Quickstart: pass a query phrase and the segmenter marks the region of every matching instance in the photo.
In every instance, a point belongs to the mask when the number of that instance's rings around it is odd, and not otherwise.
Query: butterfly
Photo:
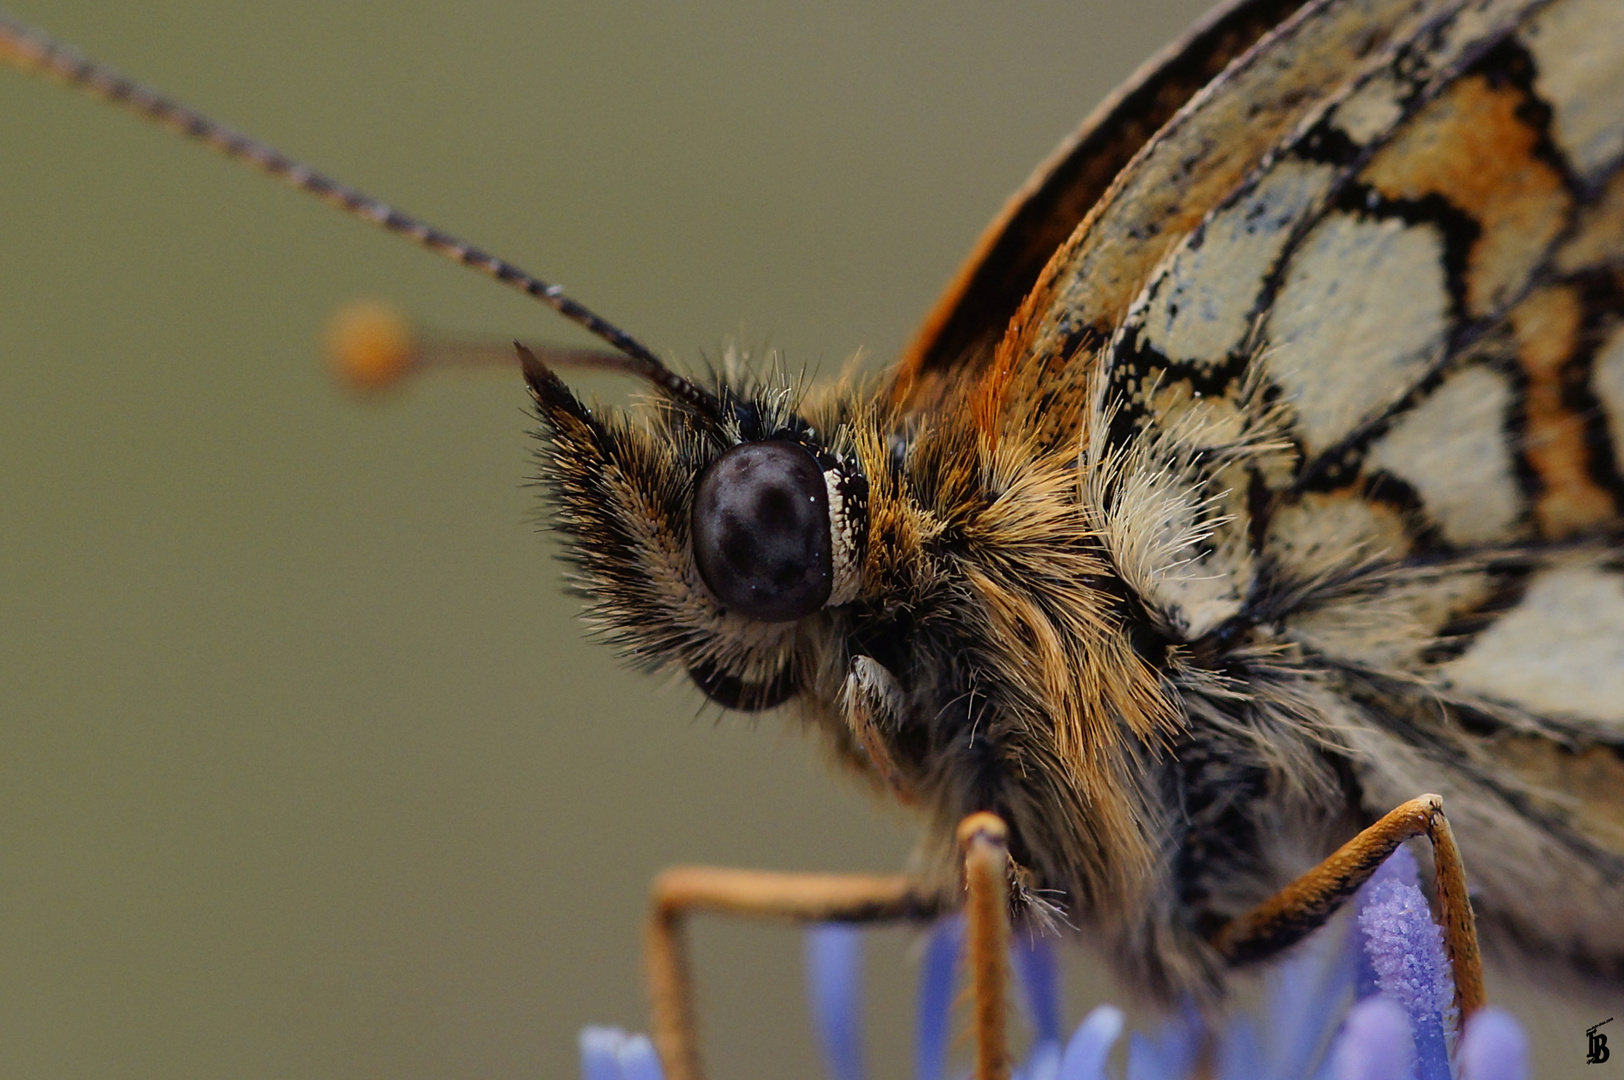
[[[954,827],[969,814],[992,810],[1004,824],[1020,915],[1056,910],[1104,946],[1133,983],[1165,998],[1218,996],[1229,966],[1283,949],[1325,913],[1308,902],[1254,926],[1247,915],[1350,837],[1422,792],[1439,792],[1463,844],[1479,917],[1496,940],[1618,979],[1620,679],[1624,679],[1624,600],[1617,568],[1612,366],[1617,364],[1621,43],[1618,5],[1596,0],[1542,4],[1243,4],[1222,10],[1106,109],[998,223],[911,349],[878,383],[809,390],[727,371],[712,385],[685,380],[610,334],[664,399],[635,422],[587,409],[539,356],[526,361],[545,432],[546,474],[599,628],[639,664],[682,671],[725,708],[797,707],[851,769],[919,809],[933,826],[941,879],[952,880]]]

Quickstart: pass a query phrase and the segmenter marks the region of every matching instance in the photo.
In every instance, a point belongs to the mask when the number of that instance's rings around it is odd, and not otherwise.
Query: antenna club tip
[[[335,376],[349,388],[360,391],[377,391],[398,383],[417,366],[419,347],[417,332],[411,322],[399,308],[380,300],[356,300],[338,309],[329,320],[325,339],[328,361]]]

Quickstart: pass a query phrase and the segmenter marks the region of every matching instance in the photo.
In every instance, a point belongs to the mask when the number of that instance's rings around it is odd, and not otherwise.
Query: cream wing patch
[[[1458,545],[1481,543],[1503,537],[1515,523],[1523,507],[1505,427],[1514,396],[1505,378],[1482,367],[1469,367],[1452,375],[1423,402],[1409,411],[1370,450],[1367,462],[1408,482],[1420,494],[1428,514],[1448,542]]]
[[[1527,121],[1533,104],[1522,87],[1475,73],[1457,81],[1408,121],[1362,171],[1361,178],[1388,199],[1419,204],[1431,197],[1442,197],[1450,206],[1468,214],[1478,231],[1468,250],[1464,292],[1465,306],[1473,316],[1487,317],[1500,310],[1523,289],[1548,248],[1569,222],[1572,200],[1556,167],[1539,155],[1539,131]]]
[[[1604,407],[1609,436],[1616,455],[1624,450],[1624,325],[1614,328],[1594,357],[1591,378],[1591,388]]]
[[[1560,0],[1535,16],[1520,36],[1537,64],[1537,90],[1553,111],[1553,136],[1583,178],[1593,182],[1624,153],[1624,3],[1619,0]]]
[[[1269,317],[1263,361],[1295,415],[1308,452],[1316,455],[1336,443],[1360,423],[1401,399],[1428,371],[1442,353],[1450,309],[1443,268],[1444,242],[1434,227],[1335,212],[1315,226],[1293,258]]]
[[[1458,612],[1482,601],[1488,590],[1487,575],[1478,569],[1378,573],[1381,586],[1338,592],[1333,583],[1344,578],[1356,578],[1379,564],[1392,565],[1406,556],[1410,546],[1402,516],[1390,506],[1342,494],[1310,493],[1278,510],[1271,518],[1265,547],[1269,557],[1292,584],[1315,598],[1280,623],[1283,636],[1327,655],[1388,668],[1413,668],[1426,649],[1436,643],[1438,631]],[[1330,597],[1314,596],[1328,584],[1333,589]]]
[[[1359,594],[1292,616],[1281,627],[1287,637],[1332,656],[1388,670],[1415,669],[1427,649],[1437,644],[1437,635],[1455,614],[1483,600],[1489,591],[1487,575],[1480,571],[1466,571],[1395,581],[1379,591]]]
[[[1482,696],[1518,705],[1534,713],[1624,724],[1624,575],[1579,563],[1540,571],[1533,576],[1519,605],[1481,633],[1464,655],[1442,666],[1440,673],[1451,686]]]
[[[1362,564],[1398,561],[1408,554],[1410,545],[1401,516],[1389,506],[1345,495],[1310,492],[1278,508],[1271,516],[1265,546],[1271,560],[1295,582],[1310,583],[1346,573]]]
[[[1297,223],[1319,206],[1336,173],[1330,166],[1290,161],[1269,172],[1247,195],[1220,210],[1176,252],[1159,280],[1152,286],[1142,316],[1144,337],[1147,343],[1171,360],[1222,363],[1242,342],[1265,283]]]

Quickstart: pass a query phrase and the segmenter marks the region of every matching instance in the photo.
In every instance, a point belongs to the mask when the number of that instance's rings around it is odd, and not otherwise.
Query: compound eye
[[[808,450],[790,441],[762,441],[736,445],[711,464],[699,479],[693,510],[693,547],[699,575],[725,607],[764,622],[792,621],[821,610],[831,595],[833,572],[829,495],[822,468]]]

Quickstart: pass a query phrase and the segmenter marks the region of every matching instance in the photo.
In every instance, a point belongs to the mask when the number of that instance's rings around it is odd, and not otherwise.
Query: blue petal
[[[1298,946],[1294,954],[1270,973],[1266,1003],[1267,1035],[1259,1070],[1254,1076],[1280,1080],[1294,1080],[1309,1075],[1314,1062],[1321,1061],[1353,995],[1359,963],[1364,957],[1362,936],[1343,919],[1326,927]]]
[[[952,1007],[955,996],[955,975],[964,935],[963,916],[952,916],[939,921],[929,939],[921,968],[916,1034],[915,1070],[917,1080],[943,1080],[948,1057]]]
[[[1348,1015],[1342,1032],[1332,1050],[1330,1076],[1335,1080],[1410,1080],[1414,1058],[1413,1045],[1405,1010],[1386,996],[1374,996],[1355,1005]]]
[[[1192,1070],[1196,1062],[1203,1032],[1202,1024],[1192,1011],[1187,1010],[1180,1016],[1167,1020],[1154,1037],[1135,1033],[1130,1037],[1126,1080],[1183,1080]]]
[[[1062,1049],[1058,1040],[1043,1040],[1034,1042],[1025,1060],[1012,1074],[1012,1080],[1057,1080],[1062,1057]]]
[[[1232,1020],[1224,1030],[1218,1049],[1218,1076],[1226,1080],[1263,1080],[1270,1074],[1256,1024],[1250,1017],[1242,1016]]]
[[[1460,1041],[1458,1054],[1461,1080],[1528,1080],[1528,1037],[1515,1019],[1502,1009],[1487,1007],[1470,1018]]]
[[[621,1029],[601,1026],[588,1026],[581,1030],[578,1037],[582,1080],[622,1080],[618,1053],[627,1036]]]
[[[862,1037],[862,931],[853,925],[830,923],[809,928],[805,937],[808,995],[815,1032],[831,1080],[862,1080],[864,1075]]]
[[[1105,1065],[1113,1045],[1120,1035],[1124,1025],[1124,1014],[1120,1009],[1109,1005],[1100,1005],[1093,1010],[1076,1030],[1067,1045],[1060,1066],[1058,1080],[1105,1080]]]
[[[624,1039],[617,1053],[621,1080],[663,1080],[663,1074],[656,1052],[650,1040],[645,1035],[634,1035]]]
[[[1011,950],[1016,972],[1024,993],[1023,997],[1033,1029],[1035,1042],[1059,1044],[1063,1037],[1059,970],[1052,939],[1030,932],[1017,935]]]

